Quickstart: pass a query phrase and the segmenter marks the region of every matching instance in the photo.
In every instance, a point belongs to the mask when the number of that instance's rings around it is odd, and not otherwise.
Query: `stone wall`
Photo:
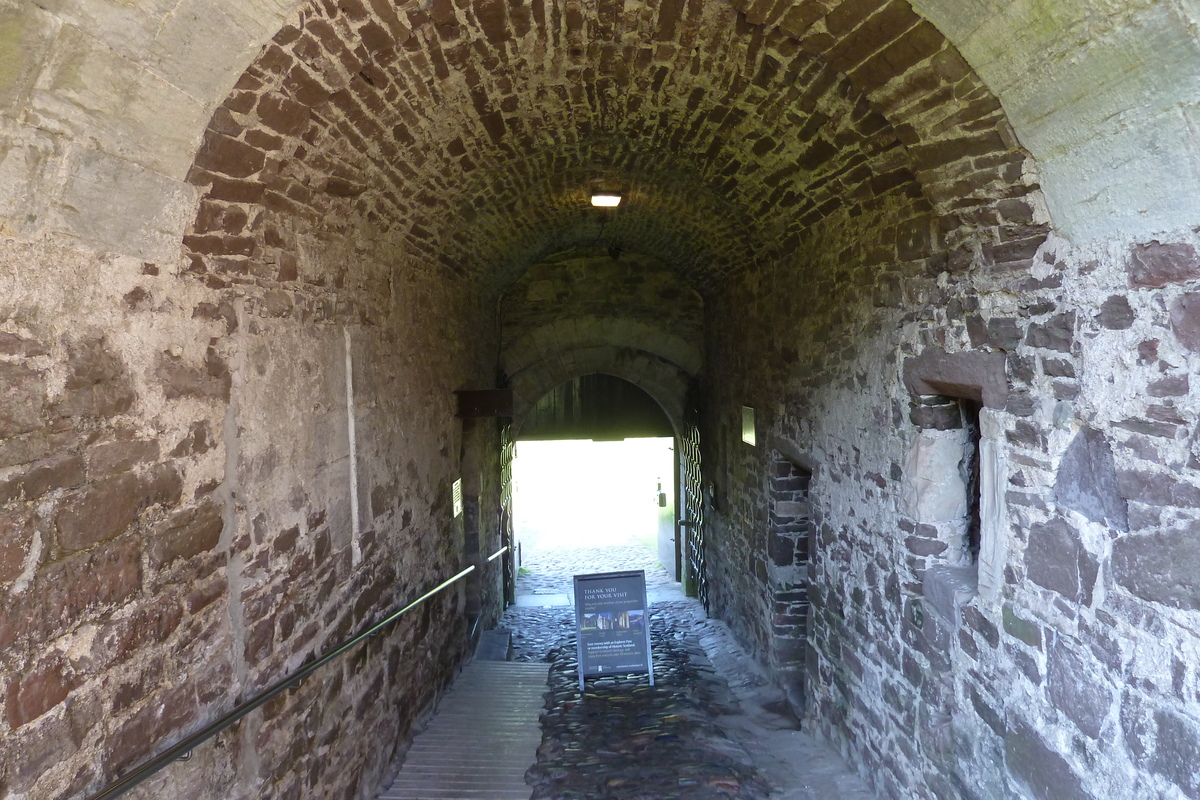
[[[77,797],[98,787],[468,565],[461,520],[452,520],[451,483],[460,475],[461,423],[454,419],[453,390],[487,382],[486,356],[496,345],[466,330],[480,316],[478,297],[381,245],[360,246],[279,214],[257,210],[252,221],[290,236],[280,249],[244,259],[245,271],[232,273],[206,258],[157,262],[5,241],[0,287],[0,570],[0,657],[5,703],[0,725],[0,797]],[[435,599],[299,687],[272,702],[131,795],[215,798],[374,796],[416,722],[454,674],[469,634],[465,586]],[[499,444],[496,432],[482,441],[480,522],[491,545],[497,516]],[[486,618],[498,617],[498,595],[490,590]],[[193,229],[210,224],[203,206]]]
[[[1200,797],[1194,765],[1200,742],[1196,622],[1196,535],[1200,510],[1200,444],[1196,437],[1198,404],[1191,380],[1198,358],[1194,301],[1200,275],[1195,236],[1187,232],[1148,242],[1114,241],[1078,248],[1051,236],[1030,261],[991,267],[977,258],[964,270],[944,254],[865,271],[870,228],[886,229],[886,218],[817,231],[801,258],[737,280],[709,300],[713,330],[736,325],[744,336],[710,338],[705,467],[716,483],[717,504],[707,519],[712,605],[766,661],[770,656],[768,506],[774,449],[803,455],[812,466],[813,538],[807,724],[839,744],[887,798]],[[984,521],[984,545],[1001,564],[996,592],[974,591],[974,572],[983,580],[984,558],[970,555],[962,510],[951,510],[942,525],[934,506],[966,501],[957,414],[938,417],[905,382],[905,363],[920,354],[1002,354],[1007,383],[999,409],[983,403],[980,439],[997,484],[999,525]],[[954,454],[937,462],[946,476],[918,489],[912,481],[937,475],[911,459],[927,432],[952,438]],[[757,409],[759,446],[741,443],[740,406]],[[919,490],[932,505],[906,503]]]

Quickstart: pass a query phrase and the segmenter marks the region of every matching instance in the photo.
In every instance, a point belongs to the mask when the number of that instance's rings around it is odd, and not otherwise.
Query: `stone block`
[[[46,396],[45,380],[41,373],[25,366],[0,361],[0,440],[37,430],[44,427],[42,412]]]
[[[51,187],[56,180],[56,173],[61,161],[60,145],[45,133],[13,122],[6,123],[0,119],[0,217],[7,235],[31,238],[40,232],[45,222],[50,204]]]
[[[179,87],[193,97],[205,98],[218,97],[226,91],[236,71],[246,62],[249,54],[258,50],[264,40],[276,33],[284,22],[285,14],[295,8],[275,0],[235,3],[224,0],[181,0],[161,21],[154,33],[154,40],[143,54],[147,65],[173,85]],[[220,31],[220,35],[213,35],[211,31]]]
[[[56,765],[66,761],[78,752],[80,743],[72,733],[69,723],[64,716],[55,715],[28,729],[21,736],[13,737],[11,746],[6,742],[5,754],[6,778],[9,787],[18,791],[25,792],[33,787],[35,783]]]
[[[6,480],[0,481],[0,504],[20,499],[34,500],[50,492],[61,489],[78,487],[84,480],[84,466],[81,457],[67,455],[37,463],[26,470]]]
[[[776,567],[787,567],[792,566],[794,557],[795,541],[793,537],[771,534],[768,537],[768,556]]]
[[[1122,295],[1112,295],[1101,306],[1096,319],[1101,327],[1112,330],[1125,330],[1131,327],[1137,316],[1126,297]]]
[[[1102,669],[1089,658],[1082,657],[1079,652],[1080,645],[1060,635],[1047,648],[1047,688],[1052,704],[1069,717],[1086,736],[1095,740],[1099,737],[1103,723],[1113,704],[1113,690],[1106,682]]]
[[[3,68],[0,72],[0,109],[10,112],[4,116],[16,116],[18,103],[26,95],[42,65],[42,58],[59,27],[58,20],[34,4],[6,5],[0,10],[0,50],[5,54]]]
[[[1128,503],[1118,492],[1115,460],[1111,448],[1102,432],[1089,428],[1081,428],[1065,452],[1056,474],[1054,489],[1058,505],[1076,512],[1093,522],[1104,523],[1120,531],[1128,530]]]
[[[1025,555],[1026,568],[1029,579],[1038,585],[1056,592],[1069,600],[1087,606],[1091,604],[1093,591],[1098,572],[1098,562],[1084,547],[1077,532],[1067,523],[1059,518],[1048,522],[1032,525],[1029,530],[1029,539]]]
[[[1006,356],[1002,353],[962,352],[948,353],[936,348],[926,348],[919,356],[907,359],[904,364],[904,379],[907,390],[916,395],[943,395],[974,400],[989,408],[1003,409],[1007,402],[1008,382],[1005,370]]]
[[[168,179],[183,180],[190,166],[198,132],[203,130],[211,113],[205,103],[138,63],[145,53],[120,52],[74,25],[64,25],[56,38],[46,64],[35,85],[26,111],[29,121],[39,127],[78,142],[92,142],[96,150]],[[182,225],[176,229],[176,236],[183,231]]]
[[[1200,277],[1200,256],[1190,244],[1182,243],[1169,243],[1165,244],[1156,240],[1146,243],[1133,246],[1130,251],[1127,269],[1129,287],[1134,288],[1161,288],[1170,284],[1185,282]]]
[[[94,476],[101,476],[129,470],[140,464],[154,462],[160,457],[159,440],[126,440],[98,443],[89,447],[86,454],[89,472]]]
[[[203,365],[195,365],[184,360],[163,354],[155,371],[155,376],[160,381],[163,394],[168,400],[183,397],[196,397],[227,401],[230,395],[232,380],[227,365],[215,351],[210,347]]]
[[[1180,788],[1188,798],[1200,798],[1200,747],[1200,727],[1195,723],[1169,711],[1159,710],[1154,716],[1157,733],[1157,747],[1150,762],[1150,768],[1155,772],[1169,779]]]
[[[901,486],[900,510],[905,516],[922,523],[934,523],[954,521],[965,517],[967,509],[966,486],[958,469],[964,453],[961,437],[951,434],[922,432],[913,440],[905,465],[905,477]]]
[[[189,558],[214,549],[219,542],[224,525],[221,507],[211,500],[206,500],[196,507],[175,512],[167,519],[155,526],[147,538],[150,563],[162,567],[176,559]]]
[[[1143,470],[1129,469],[1117,470],[1117,487],[1121,496],[1131,501],[1148,505],[1194,508],[1200,507],[1200,488],[1166,473],[1157,473]],[[1155,436],[1155,428],[1142,428],[1140,431]],[[1176,426],[1171,426],[1172,432]]]
[[[1006,732],[1004,741],[1006,762],[1009,772],[1038,800],[1092,800],[1092,796],[1084,789],[1078,776],[1062,756],[1048,746],[1035,730],[1022,720],[1015,720]]]
[[[118,536],[133,524],[141,510],[155,504],[173,505],[179,501],[182,488],[180,476],[172,467],[162,467],[143,474],[124,473],[96,482],[65,501],[55,520],[59,546],[68,552],[86,549],[98,543]]]
[[[910,421],[919,428],[943,431],[961,429],[963,425],[961,412],[958,403],[951,403],[931,406],[923,404],[913,403],[910,407]]]
[[[1181,345],[1191,352],[1200,353],[1200,292],[1192,292],[1181,295],[1173,300],[1170,309],[1171,328]]]
[[[1028,346],[1055,350],[1063,352],[1070,352],[1074,343],[1076,316],[1073,311],[1056,315],[1043,323],[1031,324],[1027,330],[1025,341]]]
[[[1186,396],[1190,390],[1190,382],[1189,375],[1185,373],[1180,375],[1169,375],[1148,383],[1147,388],[1147,394],[1153,397],[1179,397]]]
[[[924,595],[927,605],[935,610],[948,622],[953,626],[959,625],[961,609],[978,594],[977,569],[973,566],[953,567],[939,566],[927,569],[924,579]]]
[[[1113,576],[1118,584],[1142,599],[1189,611],[1200,609],[1200,538],[1194,529],[1179,529],[1139,536],[1125,536],[1114,542],[1112,561]]]
[[[8,684],[6,696],[6,712],[10,727],[14,730],[40,717],[65,700],[71,691],[81,682],[66,663],[56,658],[52,657],[36,669],[17,676]]]
[[[51,208],[47,229],[52,234],[106,252],[116,252],[156,262],[168,262],[178,257],[182,233],[196,204],[196,189],[123,159],[83,148],[72,148],[66,163],[64,189]],[[112,202],[114,197],[123,198],[121,203]]]
[[[1032,647],[1040,650],[1042,645],[1042,634],[1041,627],[1034,622],[1029,621],[1018,615],[1010,604],[1005,604],[1003,608],[1003,628],[1006,633]]]
[[[0,509],[0,585],[11,583],[22,574],[34,534],[34,528],[29,513],[20,508]]]
[[[123,663],[138,655],[149,646],[166,641],[179,626],[183,617],[182,607],[173,596],[144,598],[134,613],[114,619],[100,633],[97,640],[100,644],[94,656],[102,655],[108,665]]]

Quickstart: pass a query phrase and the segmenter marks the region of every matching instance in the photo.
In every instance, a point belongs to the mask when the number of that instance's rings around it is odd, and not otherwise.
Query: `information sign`
[[[574,575],[574,588],[580,685],[582,693],[585,677],[648,672],[652,686],[654,679],[651,654],[648,609],[644,570]]]

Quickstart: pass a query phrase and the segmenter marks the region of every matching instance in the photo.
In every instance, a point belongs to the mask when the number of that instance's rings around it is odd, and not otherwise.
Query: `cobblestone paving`
[[[651,633],[656,682],[652,688],[646,675],[614,676],[588,680],[586,694],[579,693],[572,607],[511,607],[500,624],[513,632],[514,660],[550,662],[550,684],[537,763],[526,772],[535,800],[761,800],[876,800],[831,750],[801,732],[778,692],[756,671],[722,622],[706,619],[698,601],[679,597],[651,603]],[[648,549],[637,547],[545,550],[526,555],[526,573],[517,579],[517,594],[571,594],[573,574],[645,568],[649,590],[670,596],[673,583]]]

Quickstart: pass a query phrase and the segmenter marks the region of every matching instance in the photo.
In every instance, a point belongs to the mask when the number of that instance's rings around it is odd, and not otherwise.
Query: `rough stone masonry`
[[[834,743],[883,796],[895,798],[1194,798],[1200,796],[1199,400],[1192,376],[1200,363],[1200,156],[1194,131],[1200,81],[1197,11],[1188,3],[898,0],[94,0],[0,0],[0,799],[81,797],[500,544],[507,437],[498,421],[455,418],[454,390],[512,387],[518,415],[563,381],[601,372],[643,387],[676,425],[691,480],[681,498],[697,586],[755,656],[776,670],[807,726]],[[468,649],[470,627],[498,618],[501,574],[493,564],[478,583],[451,591],[163,773],[133,796],[216,798],[372,797]],[[618,210],[593,211],[587,197],[600,188],[624,194]],[[452,515],[451,486],[461,477],[471,525]],[[741,440],[743,408],[754,409],[756,445]]]

